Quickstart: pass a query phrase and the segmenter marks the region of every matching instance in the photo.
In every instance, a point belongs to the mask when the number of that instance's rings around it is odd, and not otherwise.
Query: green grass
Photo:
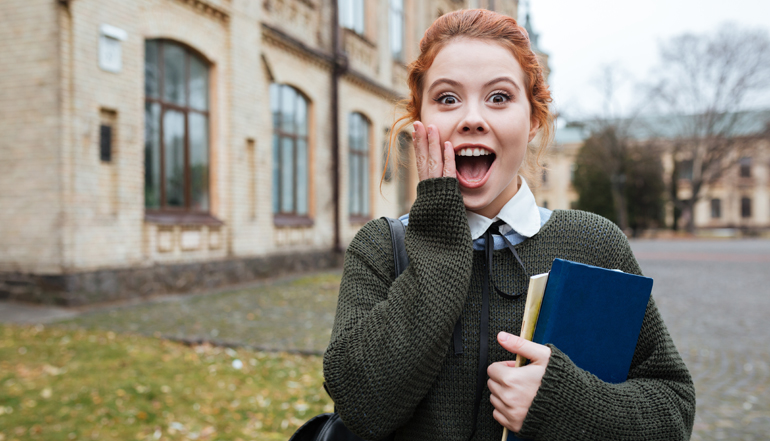
[[[1,325],[0,330],[0,441],[33,440],[286,440],[298,426],[315,414],[331,411],[332,404],[322,387],[321,357],[227,349],[204,345],[192,347],[156,338],[101,330],[70,329],[57,327]]]

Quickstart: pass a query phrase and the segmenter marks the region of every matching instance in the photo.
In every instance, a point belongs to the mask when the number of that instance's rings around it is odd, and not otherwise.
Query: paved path
[[[770,240],[718,241],[682,241],[634,241],[632,246],[645,274],[655,279],[653,294],[675,342],[693,375],[697,393],[697,410],[693,440],[770,440]],[[70,326],[89,326],[183,338],[202,339],[276,349],[290,349],[321,352],[327,344],[335,307],[339,272],[276,281],[224,292],[192,296],[172,296],[144,304],[101,307],[86,312],[0,302],[0,322],[10,321],[31,323],[70,319],[77,311],[82,313],[74,320],[66,320]]]
[[[632,246],[645,274],[655,279],[653,294],[674,340],[693,376],[697,394],[697,409],[693,440],[770,440],[770,241],[765,240],[739,241],[635,241]]]

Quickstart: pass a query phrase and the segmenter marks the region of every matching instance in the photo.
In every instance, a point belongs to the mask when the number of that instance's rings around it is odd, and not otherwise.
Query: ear
[[[528,142],[531,142],[537,134],[538,131],[540,126],[540,122],[537,118],[531,117],[530,120],[530,130],[529,135]]]

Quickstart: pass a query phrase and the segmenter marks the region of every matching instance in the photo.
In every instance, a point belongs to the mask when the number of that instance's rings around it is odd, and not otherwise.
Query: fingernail
[[[414,140],[416,136],[416,132],[414,130],[412,133],[412,139]]]
[[[501,332],[498,334],[498,338],[500,342],[506,342],[509,338],[512,335],[505,332]]]

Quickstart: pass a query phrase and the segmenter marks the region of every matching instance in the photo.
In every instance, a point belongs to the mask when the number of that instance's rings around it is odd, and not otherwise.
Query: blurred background
[[[593,211],[610,219],[626,232],[645,273],[655,278],[654,296],[697,385],[698,409],[693,439],[768,439],[770,424],[768,339],[770,238],[770,2],[753,0],[628,2],[541,0],[0,0],[0,271],[0,439],[286,439],[304,420],[333,406],[323,390],[320,356],[329,340],[344,250],[359,228],[371,219],[408,213],[417,185],[408,127],[393,131],[398,101],[406,97],[407,65],[416,58],[423,31],[440,15],[461,8],[487,8],[516,18],[527,30],[553,92],[557,129],[540,177],[530,184],[541,207]]]

